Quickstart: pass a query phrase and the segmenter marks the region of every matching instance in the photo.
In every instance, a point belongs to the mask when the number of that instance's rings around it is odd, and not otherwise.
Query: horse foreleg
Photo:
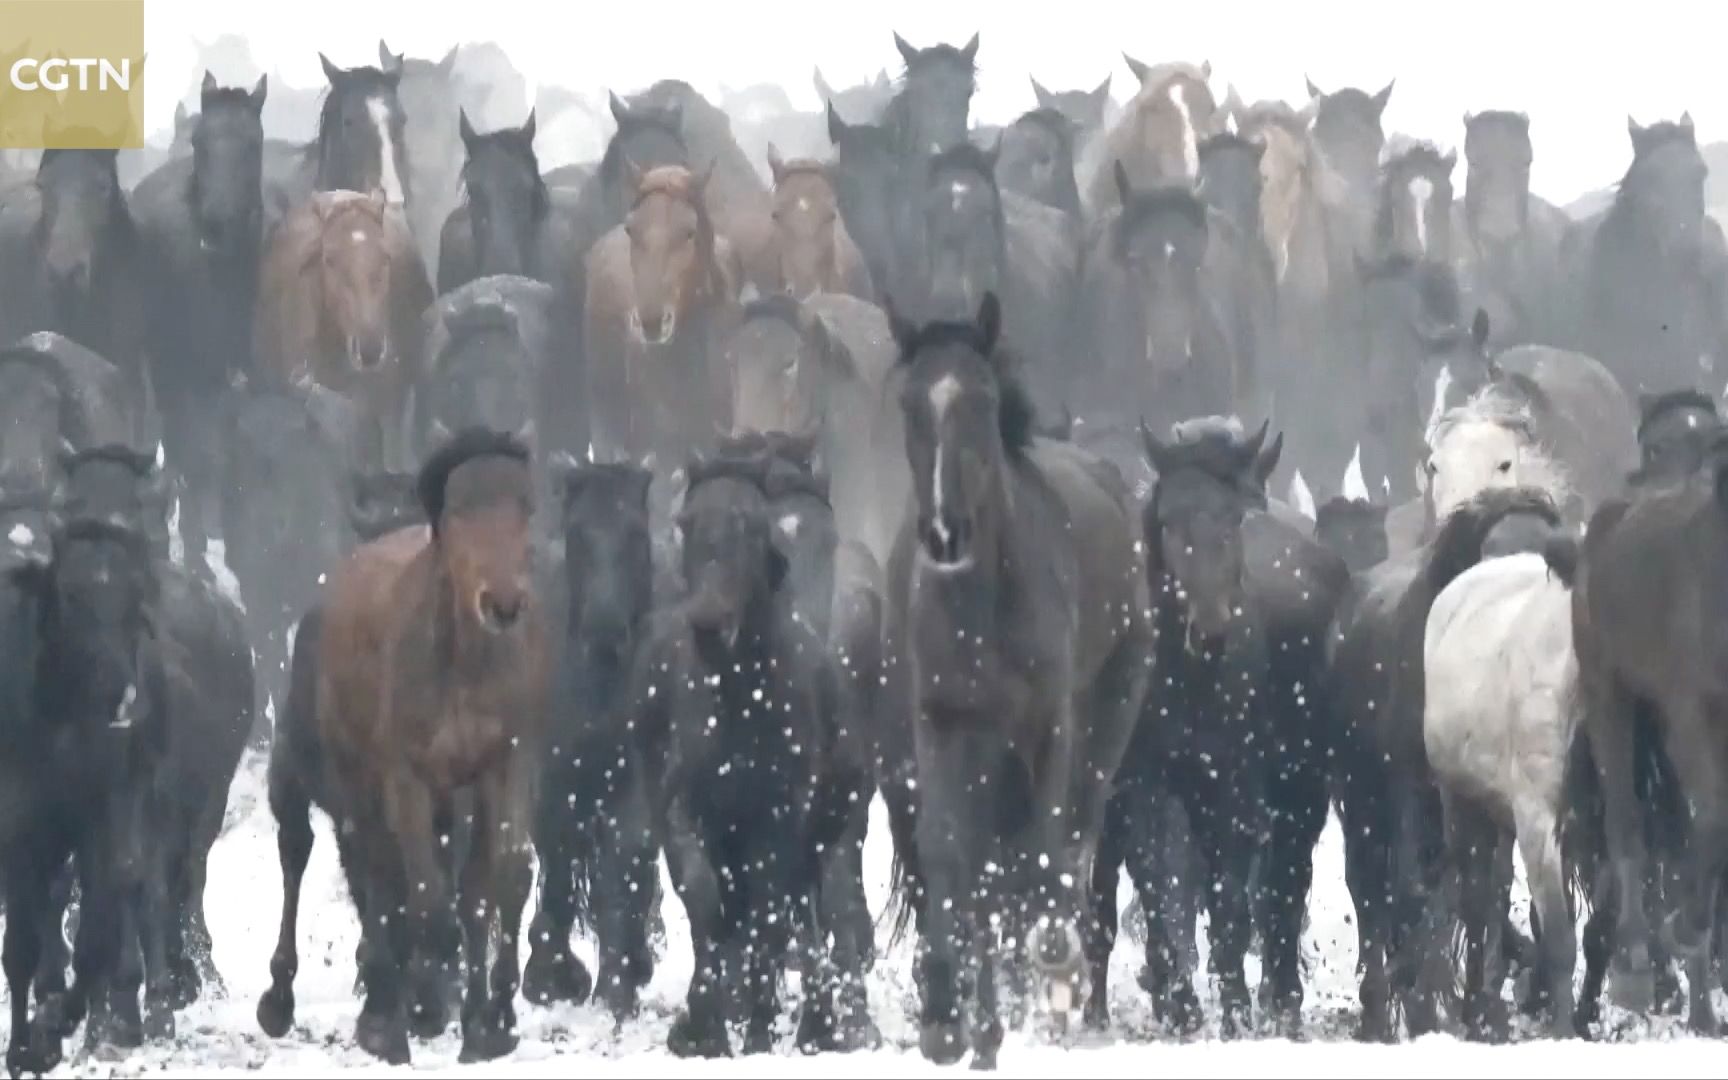
[[[675,888],[685,908],[690,927],[693,955],[693,969],[683,1013],[676,1019],[668,1036],[668,1049],[679,1057],[719,1057],[731,1054],[725,1027],[725,1009],[721,998],[722,980],[720,946],[723,919],[721,883],[698,827],[680,798],[674,798],[666,814],[666,853]]]
[[[647,792],[637,764],[631,763],[621,789],[605,808],[594,847],[592,866],[577,871],[587,874],[598,942],[597,993],[618,1021],[635,1014],[640,990],[651,980],[655,962],[648,935],[649,915],[659,907],[657,846]]]
[[[1216,787],[1198,807],[1190,805],[1193,830],[1209,871],[1211,888],[1206,895],[1208,934],[1212,964],[1218,982],[1221,1034],[1228,1039],[1244,1033],[1251,1020],[1251,1006],[1244,967],[1247,948],[1252,931],[1252,907],[1248,893],[1249,870],[1255,846],[1251,815],[1256,811],[1243,800],[1228,795]]]
[[[44,925],[51,918],[50,883],[56,861],[25,845],[21,851],[7,852],[5,891],[5,927],[3,963],[10,997],[11,1032],[7,1056],[8,1071],[13,1077],[25,1072],[45,1075],[60,1062],[62,1051],[59,1037],[32,1026],[30,1016],[31,983],[43,958]]]
[[[1649,927],[1643,895],[1647,860],[1642,827],[1643,810],[1634,791],[1635,761],[1635,731],[1633,701],[1608,671],[1580,656],[1580,675],[1586,704],[1584,724],[1601,783],[1608,858],[1613,866],[1618,892],[1618,924],[1614,937],[1618,946],[1612,988],[1613,1000],[1622,1007],[1641,1013],[1649,1010],[1654,993]]]
[[[1090,885],[1091,917],[1088,921],[1085,950],[1090,972],[1090,987],[1084,1015],[1086,1025],[1098,1031],[1107,1028],[1109,1023],[1108,968],[1118,934],[1117,892],[1125,848],[1128,842],[1126,812],[1120,802],[1126,795],[1120,794],[1108,804],[1099,847],[1094,859]]]
[[[555,761],[548,769],[536,820],[535,843],[541,865],[536,916],[530,929],[530,955],[523,982],[526,999],[541,1005],[560,1000],[580,1004],[586,1001],[593,984],[586,967],[572,953],[570,941],[578,911],[578,867],[585,864],[584,853],[594,842],[582,833],[587,807],[577,808],[582,795],[577,790],[573,769],[567,759],[559,760],[558,755],[575,751],[561,747],[554,751]]]
[[[1556,1039],[1575,1036],[1572,976],[1576,962],[1577,938],[1572,910],[1567,894],[1564,863],[1556,831],[1555,815],[1545,807],[1538,810],[1525,807],[1517,816],[1517,838],[1539,927],[1539,969],[1546,978],[1551,1032]]]
[[[388,782],[386,811],[392,834],[399,850],[405,876],[408,947],[404,967],[409,979],[408,1025],[414,1034],[426,1040],[444,1032],[449,1020],[447,987],[456,973],[445,968],[458,957],[451,938],[453,932],[447,849],[457,841],[448,832],[440,836],[438,811],[431,790],[415,775],[397,775]],[[477,815],[472,834],[485,830]]]
[[[1724,872],[1728,870],[1728,753],[1723,752],[1703,702],[1694,707],[1671,709],[1667,740],[1668,755],[1681,782],[1682,796],[1690,806],[1692,822],[1691,857],[1678,902],[1669,916],[1665,934],[1679,956],[1685,960],[1692,987],[1689,1027],[1698,1034],[1715,1035],[1716,1022],[1709,1000],[1709,970],[1718,899]]]
[[[919,732],[919,790],[921,805],[916,825],[917,846],[925,877],[923,987],[920,1046],[925,1057],[938,1064],[953,1064],[967,1052],[968,1044],[963,1011],[965,980],[975,962],[973,929],[979,907],[983,864],[999,849],[987,814],[993,805],[968,788],[988,750],[959,733],[936,728]]]

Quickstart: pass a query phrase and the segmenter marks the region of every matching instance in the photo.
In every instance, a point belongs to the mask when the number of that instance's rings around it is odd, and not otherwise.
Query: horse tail
[[[1569,904],[1582,915],[1581,903],[1588,907],[1594,899],[1592,891],[1605,851],[1603,799],[1599,777],[1588,737],[1581,729],[1575,733],[1563,773],[1561,804],[1555,827],[1555,838],[1560,847]]]
[[[890,932],[889,943],[890,948],[898,947],[905,939],[907,932],[912,926],[919,887],[917,875],[898,848],[894,853],[891,866],[889,901],[882,914],[881,921],[887,924]]]

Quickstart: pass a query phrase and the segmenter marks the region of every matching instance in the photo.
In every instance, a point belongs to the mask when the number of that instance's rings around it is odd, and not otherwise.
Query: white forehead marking
[[[1186,95],[1186,84],[1179,79],[1172,82],[1167,92],[1167,96],[1178,112],[1182,126],[1182,151],[1186,174],[1190,177],[1196,176],[1198,171],[1198,149],[1197,136],[1190,107]]]
[[[404,192],[397,168],[388,103],[380,96],[367,98],[367,109],[376,129],[380,148],[381,166],[381,185],[388,203],[399,205],[405,204]]]
[[[364,231],[360,229],[354,229],[350,235],[351,242],[356,243],[361,243],[366,239],[366,235]]]
[[[1418,254],[1426,254],[1428,247],[1426,214],[1433,195],[1433,183],[1427,178],[1420,175],[1411,179],[1409,186],[1409,191],[1412,198]]]
[[[796,208],[801,212],[808,212],[811,208],[811,200],[806,196],[800,196],[796,201]]]
[[[1426,428],[1425,441],[1431,444],[1436,433],[1440,422],[1448,406],[1446,400],[1449,393],[1452,379],[1449,366],[1443,366],[1435,378],[1434,387],[1434,397]]]
[[[777,526],[780,532],[790,539],[796,539],[799,530],[800,520],[796,514],[788,514],[778,519]]]
[[[956,211],[960,210],[967,191],[967,186],[965,182],[956,180],[951,183],[950,190],[952,201],[952,209]]]
[[[1694,413],[1689,413],[1686,417],[1686,423],[1689,428],[1696,429],[1699,425],[1698,416]],[[16,530],[24,526],[16,526],[13,533],[16,534]]]
[[[961,388],[957,378],[951,374],[946,374],[932,386],[929,393],[930,403],[936,419],[941,420],[953,402],[959,395]]]
[[[34,533],[29,527],[21,523],[17,523],[13,526],[8,535],[9,541],[14,545],[20,547],[27,547],[34,543]]]
[[[1173,257],[1174,251],[1174,244],[1170,241],[1166,241],[1164,245],[1164,254],[1167,259]]]

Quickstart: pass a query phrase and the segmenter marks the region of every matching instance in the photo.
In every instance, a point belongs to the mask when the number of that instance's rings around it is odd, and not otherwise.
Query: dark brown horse
[[[383,193],[321,192],[290,214],[274,232],[264,261],[255,334],[256,359],[260,372],[280,382],[313,382],[357,400],[365,418],[359,452],[363,466],[377,468],[401,456],[403,409],[423,361],[423,313],[434,295],[404,218],[387,207]]]
[[[729,244],[717,234],[705,201],[706,178],[679,166],[664,166],[635,177],[636,198],[623,226],[607,235],[589,255],[585,330],[593,445],[602,456],[621,454],[638,461],[651,452],[668,468],[730,424],[731,376],[720,361],[719,338],[734,319],[740,273]]]
[[[467,428],[432,456],[419,474],[418,489],[430,526],[400,530],[361,548],[336,571],[326,589],[318,658],[317,731],[325,753],[339,832],[350,833],[363,887],[356,900],[367,935],[363,975],[367,997],[356,1030],[361,1048],[394,1064],[407,1062],[409,1016],[422,1035],[443,1029],[441,954],[452,899],[439,837],[454,828],[453,799],[464,789],[472,794],[472,829],[457,891],[466,965],[462,1059],[492,1060],[513,1050],[520,922],[532,880],[529,837],[546,691],[546,631],[530,578],[532,487],[526,447],[509,435]],[[496,963],[487,965],[494,935],[498,936]]]
[[[846,293],[868,300],[875,296],[869,269],[840,216],[836,187],[827,164],[810,159],[782,160],[773,144],[768,145],[768,161],[774,182],[773,227],[769,257],[759,261],[764,279],[754,280],[762,292],[787,292],[802,299],[819,292]]]

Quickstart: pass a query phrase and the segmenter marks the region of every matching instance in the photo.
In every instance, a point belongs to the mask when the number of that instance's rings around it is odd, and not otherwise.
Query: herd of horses
[[[217,983],[204,912],[205,867],[248,743],[265,748],[283,879],[282,924],[257,1022],[275,1039],[294,1027],[300,901],[316,806],[329,816],[359,924],[357,1045],[392,1064],[458,1017],[465,1061],[514,1050],[517,1002],[598,1001],[622,1021],[654,972],[662,858],[689,919],[694,974],[668,1043],[681,1056],[769,1050],[794,970],[802,1049],[855,1049],[879,1041],[866,988],[881,917],[916,937],[921,1052],[993,1066],[1007,1021],[1106,1027],[1120,872],[1133,882],[1153,1013],[1171,1033],[1203,1023],[1195,929],[1202,913],[1224,1035],[1301,1029],[1303,928],[1321,828],[1337,812],[1359,932],[1362,1037],[1509,1034],[1505,986],[1558,1037],[1596,1032],[1605,980],[1626,1008],[1677,1009],[1683,970],[1692,1029],[1713,1032],[1719,890],[1728,858],[1728,510],[1728,450],[1716,397],[1728,369],[1728,247],[1704,207],[1705,169],[1689,118],[1631,129],[1632,162],[1605,212],[1574,223],[1530,192],[1531,124],[1512,111],[1465,117],[1466,190],[1454,199],[1455,154],[1382,131],[1392,86],[1254,103],[1214,95],[1209,65],[1138,63],[1133,99],[1035,87],[1039,107],[998,131],[969,118],[979,42],[916,48],[895,35],[905,75],[832,95],[816,125],[833,149],[745,152],[752,131],[801,117],[727,114],[677,80],[608,103],[615,130],[597,163],[541,169],[537,116],[479,131],[455,94],[460,55],[326,70],[314,139],[268,138],[269,81],[227,88],[206,73],[182,151],[128,187],[113,151],[46,151],[32,174],[0,177],[0,829],[12,1075],[53,1069],[80,1023],[96,1046],[172,1037],[176,1012]],[[874,798],[884,801],[895,853],[893,910],[870,912],[861,851]],[[1532,937],[1508,917],[1514,846],[1530,881]],[[215,539],[244,605],[214,584]],[[598,941],[594,972],[571,949],[579,926]],[[1574,994],[1578,919],[1585,918],[1583,993]],[[1356,457],[1370,497],[1339,493]]]

